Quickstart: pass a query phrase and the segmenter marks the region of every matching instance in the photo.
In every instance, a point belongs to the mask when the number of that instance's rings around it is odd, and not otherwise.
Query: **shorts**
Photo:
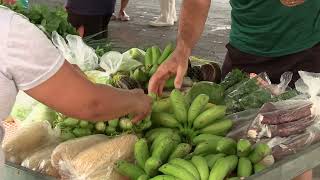
[[[68,11],[68,19],[69,23],[77,29],[82,26],[84,26],[84,37],[100,33],[99,35],[95,36],[95,39],[100,39],[109,37],[108,36],[108,26],[110,19],[112,15],[82,15],[76,14],[70,11]]]
[[[225,77],[227,73],[234,69],[239,69],[245,72],[250,73],[254,73],[258,74],[263,72],[267,73],[272,83],[279,83],[281,75],[285,72],[289,71],[293,73],[293,78],[290,84],[291,87],[294,87],[294,83],[300,78],[298,71],[306,71],[311,72],[320,73],[320,43],[313,47],[297,53],[292,54],[279,57],[265,57],[257,56],[250,54],[242,52],[228,43],[225,47],[228,49],[222,69],[222,76]]]

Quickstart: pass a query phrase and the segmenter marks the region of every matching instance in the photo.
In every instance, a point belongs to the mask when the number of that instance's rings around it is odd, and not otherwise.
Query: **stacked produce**
[[[270,156],[271,150],[268,145],[261,143],[252,146],[248,140],[240,139],[238,143],[231,139],[215,136],[214,135],[198,138],[197,143],[201,143],[200,139],[216,144],[211,146],[211,149],[207,149],[206,153],[195,155],[196,150],[192,153],[190,153],[192,146],[186,143],[181,143],[180,140],[175,132],[162,130],[162,134],[155,138],[153,142],[149,142],[148,139],[140,139],[135,145],[134,153],[135,155],[135,164],[124,160],[118,161],[116,164],[116,170],[121,174],[133,180],[139,180],[150,179],[154,180],[163,179],[168,180],[172,179],[203,180],[222,180],[228,177],[237,176],[238,178],[248,177],[263,170],[274,163],[274,158]],[[150,141],[150,136],[148,136]]]

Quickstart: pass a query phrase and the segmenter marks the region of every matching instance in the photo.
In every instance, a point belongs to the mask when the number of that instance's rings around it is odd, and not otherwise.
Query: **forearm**
[[[193,48],[199,39],[204,29],[206,20],[208,15],[208,12],[210,8],[211,0],[184,0],[183,2],[181,11],[179,27],[177,41],[177,51],[179,51],[181,55],[182,54],[187,56],[188,57],[191,53],[192,48]]]

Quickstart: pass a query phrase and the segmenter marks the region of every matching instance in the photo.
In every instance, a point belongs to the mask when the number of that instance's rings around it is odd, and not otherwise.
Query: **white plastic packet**
[[[21,121],[25,120],[32,111],[33,109],[39,102],[28,95],[22,91],[19,91],[19,92],[16,98],[16,101],[11,112],[11,117],[16,120]]]
[[[82,71],[86,71],[93,70],[97,68],[99,63],[99,59],[95,52],[95,50],[84,43],[83,39],[79,36],[73,35],[68,35],[66,36],[67,42],[58,33],[54,31],[52,34],[52,41],[55,46],[61,51],[64,56],[66,60],[72,64],[75,64],[79,66]]]

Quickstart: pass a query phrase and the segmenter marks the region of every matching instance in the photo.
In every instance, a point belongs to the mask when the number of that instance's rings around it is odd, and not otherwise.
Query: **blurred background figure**
[[[129,21],[130,19],[130,17],[126,14],[125,10],[128,4],[129,0],[121,0],[119,12],[117,17],[115,13],[113,13],[112,18],[112,20],[117,20],[117,19],[121,21]]]
[[[91,1],[85,0],[67,0],[66,4],[66,8],[68,13],[68,20],[79,32],[80,36],[84,37],[100,33],[99,35],[95,36],[95,39],[107,38],[108,34],[108,25],[113,13],[114,13],[115,3],[116,0],[89,0]]]
[[[29,1],[27,0],[3,0],[4,3],[9,4],[13,4],[17,3],[17,4],[26,8],[28,8],[29,4]]]
[[[176,10],[175,4],[175,0],[159,0],[160,4],[160,15],[155,21],[151,21],[149,24],[152,26],[158,27],[167,26],[173,26],[176,21],[178,20]]]

